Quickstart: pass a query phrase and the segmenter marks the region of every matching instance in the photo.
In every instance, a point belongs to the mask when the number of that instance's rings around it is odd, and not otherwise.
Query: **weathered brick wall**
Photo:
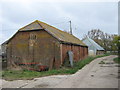
[[[16,63],[28,63],[33,62],[40,63],[44,65],[49,66],[49,68],[54,68],[52,67],[59,68],[60,64],[60,45],[57,39],[56,39],[46,32],[46,31],[41,30],[39,31],[32,31],[22,32],[18,32],[15,36],[9,43],[7,48],[8,48],[7,52],[8,66],[13,66],[11,67],[15,66]]]
[[[101,55],[105,53],[105,51],[99,50],[97,50],[96,55]]]
[[[86,47],[74,45],[66,44],[62,44],[62,58],[61,56],[62,60],[61,59],[63,65],[64,60],[68,59],[67,53],[70,49],[72,51],[74,55],[73,54],[74,58],[74,61],[78,61],[84,59],[86,56],[87,58],[88,52],[88,48]]]

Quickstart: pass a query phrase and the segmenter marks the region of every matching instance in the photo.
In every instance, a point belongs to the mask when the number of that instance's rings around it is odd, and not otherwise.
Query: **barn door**
[[[29,42],[29,60],[30,58],[29,63],[33,63],[35,62],[34,56],[36,54],[34,53],[35,49],[36,36],[34,33],[30,33]],[[35,67],[31,64],[31,68],[32,66],[33,68]]]
[[[56,52],[55,48],[56,50],[55,46],[55,42],[53,42],[53,54],[54,52],[53,57],[53,62],[52,66],[53,64],[52,68],[54,69],[56,67],[55,64],[55,57],[56,55],[55,56]]]
[[[49,54],[51,54],[50,62],[49,60],[50,66],[49,64],[49,69],[53,69],[56,68],[55,62],[56,64],[56,58],[55,57],[56,53],[55,42],[53,42],[52,44],[51,51],[53,51]]]

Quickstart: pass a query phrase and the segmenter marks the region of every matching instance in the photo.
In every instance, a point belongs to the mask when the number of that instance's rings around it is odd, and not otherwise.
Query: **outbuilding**
[[[102,47],[93,40],[91,38],[87,37],[82,40],[88,47],[88,51],[90,56],[93,55],[101,55],[105,53],[105,51],[103,47]]]
[[[37,20],[21,28],[7,41],[6,46],[7,64],[7,68],[15,68],[21,64],[26,63],[28,63],[41,64],[46,66],[50,68],[48,69],[56,68],[60,68],[60,66],[64,65],[65,60],[69,60],[67,59],[68,55],[68,51],[71,51],[73,54],[73,60],[77,62],[78,61],[84,59],[88,54],[88,47],[80,40],[73,35],[70,34],[66,32],[60,30],[52,26],[40,21]],[[35,68],[32,66],[31,66],[31,67]]]

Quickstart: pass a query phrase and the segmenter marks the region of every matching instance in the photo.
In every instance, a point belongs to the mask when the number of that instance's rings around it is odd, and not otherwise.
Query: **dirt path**
[[[56,75],[44,77],[38,78],[33,79],[35,80],[21,80],[9,81],[1,80],[2,82],[2,87],[5,88],[118,88],[118,65],[113,62],[113,58],[117,57],[118,56],[112,55],[110,56],[99,58],[93,61],[89,64],[87,65],[76,73],[72,75]],[[105,64],[99,64],[102,60]]]

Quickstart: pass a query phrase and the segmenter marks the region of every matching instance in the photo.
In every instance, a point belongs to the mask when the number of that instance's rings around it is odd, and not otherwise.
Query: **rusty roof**
[[[43,29],[47,31],[47,32],[51,34],[55,37],[61,41],[68,43],[78,44],[79,45],[86,46],[81,40],[76,37],[75,36],[63,31],[56,28],[46,23],[45,23],[37,20],[27,25],[20,29],[18,30],[20,31],[24,31],[28,30],[26,31],[30,30],[39,29]]]

